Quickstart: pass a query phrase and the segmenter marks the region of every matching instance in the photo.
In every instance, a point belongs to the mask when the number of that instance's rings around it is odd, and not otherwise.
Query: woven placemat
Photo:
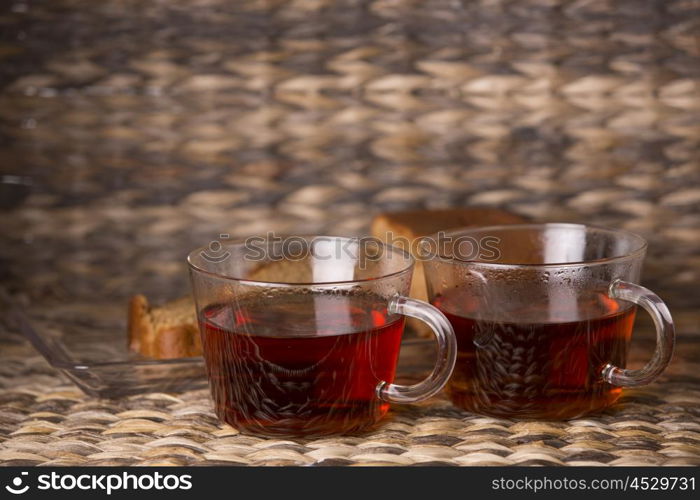
[[[268,439],[244,435],[217,420],[207,389],[174,394],[152,393],[116,400],[100,400],[88,397],[62,379],[25,345],[3,346],[0,373],[0,464],[9,465],[420,465],[700,465],[700,366],[697,362],[700,342],[691,337],[680,342],[679,350],[685,357],[677,357],[670,372],[649,387],[626,390],[618,403],[604,413],[568,421],[519,421],[481,416],[457,410],[442,395],[420,405],[393,406],[388,419],[375,431],[359,436],[341,436],[315,440],[293,439]]]

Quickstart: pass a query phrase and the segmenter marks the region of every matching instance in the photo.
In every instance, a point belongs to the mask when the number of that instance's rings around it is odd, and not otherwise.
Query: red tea
[[[203,348],[217,415],[224,421],[241,430],[270,435],[322,435],[358,431],[372,426],[388,411],[388,404],[377,399],[376,388],[380,381],[393,382],[404,323],[402,316],[388,322],[385,299],[372,295],[357,295],[319,294],[281,295],[270,300],[239,300],[234,304],[218,304],[204,309],[200,315]]]
[[[498,416],[529,418],[572,418],[610,405],[620,396],[621,389],[601,380],[601,371],[608,362],[625,368],[628,345],[631,336],[636,307],[623,307],[604,295],[595,295],[586,300],[580,300],[561,315],[538,305],[511,312],[506,321],[484,318],[488,309],[461,290],[437,297],[433,302],[449,319],[455,331],[458,343],[458,358],[448,389],[448,394],[455,405],[471,411]]]

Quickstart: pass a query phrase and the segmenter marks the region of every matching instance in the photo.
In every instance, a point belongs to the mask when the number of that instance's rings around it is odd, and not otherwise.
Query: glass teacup
[[[402,403],[420,401],[438,392],[448,380],[455,362],[456,342],[452,328],[443,314],[433,306],[407,297],[415,261],[407,252],[370,240],[333,237],[294,237],[295,246],[288,241],[264,240],[224,244],[214,256],[205,249],[194,250],[188,258],[210,388],[219,418],[244,432],[281,436],[314,436],[361,431],[370,428],[385,415],[391,402]],[[394,384],[405,316],[417,317],[432,328],[438,343],[437,361],[431,374],[420,383],[408,386]]]
[[[458,359],[447,389],[454,404],[467,410],[498,416],[532,418],[571,418],[604,408],[617,400],[623,387],[647,384],[659,376],[671,360],[674,343],[674,327],[668,309],[658,296],[638,284],[647,243],[640,236],[624,231],[573,224],[527,224],[476,228],[451,231],[423,242],[426,255],[425,271],[430,301],[448,317],[454,328],[458,342]],[[657,346],[651,361],[640,370],[625,369],[637,304],[652,316],[657,330]]]

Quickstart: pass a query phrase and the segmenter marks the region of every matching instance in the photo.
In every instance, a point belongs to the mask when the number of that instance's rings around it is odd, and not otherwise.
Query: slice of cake
[[[129,306],[128,337],[129,349],[144,356],[159,359],[163,359],[198,356],[202,353],[194,303],[190,296],[169,302],[157,307],[151,307],[146,297],[142,295],[136,295],[131,298]]]

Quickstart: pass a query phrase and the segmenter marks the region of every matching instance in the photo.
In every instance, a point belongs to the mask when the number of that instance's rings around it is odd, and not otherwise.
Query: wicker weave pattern
[[[123,213],[148,222],[143,234],[181,237],[184,232],[199,244],[222,232],[240,236],[267,231],[363,233],[370,211],[418,206],[497,205],[544,220],[573,220],[634,229],[652,240],[649,284],[661,292],[674,293],[672,305],[690,307],[700,264],[700,148],[700,45],[697,37],[700,9],[696,1],[672,1],[447,0],[263,1],[182,0],[169,2],[59,0],[5,6],[0,72],[4,171],[30,172],[44,179],[42,195],[29,199],[34,209],[18,225],[45,221],[45,209],[61,206],[51,217],[69,220],[77,235],[114,229],[108,224]],[[85,215],[69,207],[86,206]],[[154,207],[176,205],[174,212]]]
[[[390,419],[376,431],[361,436],[328,438],[314,441],[267,439],[241,435],[235,430],[217,421],[207,390],[175,394],[154,393],[113,401],[91,399],[59,379],[36,357],[28,358],[26,349],[16,349],[17,358],[4,358],[0,374],[0,380],[14,382],[0,393],[0,463],[6,465],[176,465],[199,464],[283,465],[408,465],[419,464],[464,465],[700,465],[699,380],[696,376],[673,376],[646,389],[628,391],[614,408],[601,415],[564,422],[521,422],[480,416],[459,411],[440,398],[424,404],[393,408]],[[696,343],[684,345],[685,351],[697,356],[699,347]],[[18,372],[25,381],[16,386]]]

